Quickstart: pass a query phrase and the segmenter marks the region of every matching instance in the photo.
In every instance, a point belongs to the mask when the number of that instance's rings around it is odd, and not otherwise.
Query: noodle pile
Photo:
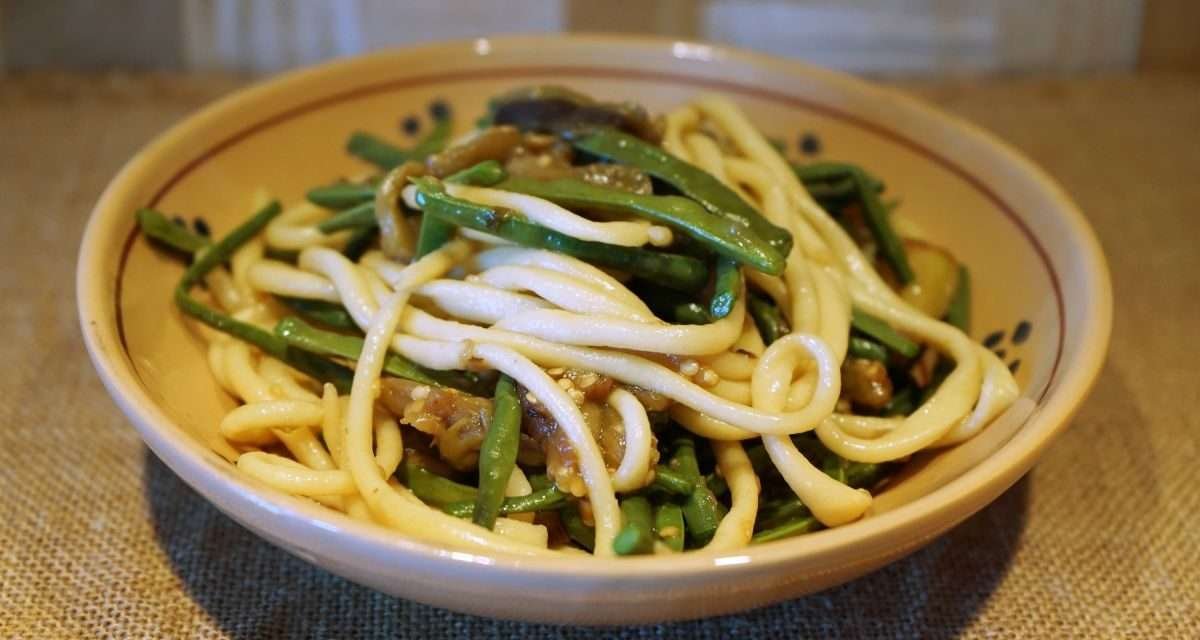
[[[218,384],[241,403],[220,421],[219,431],[240,471],[283,492],[312,499],[358,520],[375,522],[418,540],[471,550],[547,555],[567,550],[530,514],[503,515],[490,530],[424,503],[396,477],[415,432],[381,403],[381,376],[390,352],[434,371],[497,371],[516,381],[524,397],[558,425],[577,463],[580,486],[565,488],[594,522],[594,554],[609,555],[624,522],[619,497],[651,486],[658,457],[655,418],[640,399],[647,393],[667,399],[670,421],[709,442],[717,474],[728,487],[728,510],[705,549],[723,551],[750,545],[760,507],[761,483],[744,445],[760,439],[777,473],[821,525],[832,527],[855,521],[869,511],[872,495],[837,480],[802,454],[793,436],[813,431],[824,448],[853,463],[899,462],[924,449],[953,445],[972,437],[1016,400],[1018,389],[1009,371],[997,357],[956,328],[916,310],[896,293],[850,236],[810,195],[789,165],[734,104],[720,97],[705,97],[667,114],[662,146],[667,152],[710,173],[795,240],[779,277],[744,268],[745,285],[775,302],[793,331],[766,345],[741,296],[726,316],[706,324],[671,324],[661,320],[623,281],[623,276],[562,253],[516,245],[479,231],[463,231],[440,248],[410,263],[371,249],[354,261],[341,252],[352,232],[323,233],[315,226],[331,214],[307,202],[288,208],[203,280],[215,303],[236,319],[271,331],[286,313],[274,296],[329,302],[342,306],[365,336],[348,394],[322,385],[234,336],[212,331],[207,360]],[[856,416],[839,403],[853,308],[869,313],[954,363],[944,381],[909,416]],[[670,226],[643,220],[589,219],[542,198],[485,187],[446,184],[450,196],[517,212],[532,222],[574,238],[624,247],[665,247],[678,235]],[[623,445],[619,464],[608,461],[581,408],[585,387],[566,370],[614,382],[603,404],[619,422]],[[508,497],[528,496],[534,491],[520,465],[507,483]],[[423,204],[413,184],[392,186],[410,210]],[[294,263],[268,257],[279,251],[298,252]],[[415,401],[428,397],[431,388],[418,386],[410,393]]]

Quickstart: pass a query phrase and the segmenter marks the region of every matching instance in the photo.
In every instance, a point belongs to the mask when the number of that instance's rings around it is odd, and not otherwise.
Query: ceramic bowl
[[[478,39],[376,53],[290,73],[226,97],[171,128],[130,160],[94,207],[78,261],[78,305],[89,354],[106,387],[150,448],[182,479],[236,521],[295,555],[330,571],[396,596],[481,615],[544,621],[614,624],[707,616],[755,607],[846,582],[910,553],[988,504],[1021,477],[1069,421],[1101,368],[1109,336],[1112,298],[1105,262],[1088,222],[1056,184],[1020,154],[981,130],[904,96],[844,75],[788,61],[708,45],[668,40],[595,36]],[[850,525],[723,555],[702,554],[610,560],[585,557],[553,560],[467,553],[416,542],[245,479],[210,447],[220,416],[233,405],[207,370],[202,341],[182,320],[169,295],[182,267],[136,234],[133,211],[146,204],[189,219],[201,216],[219,235],[249,214],[252,191],[263,186],[286,203],[301,198],[306,187],[365,170],[342,150],[347,135],[358,128],[402,140],[404,125],[428,126],[430,107],[439,101],[453,109],[460,127],[469,126],[491,94],[529,83],[561,83],[607,99],[632,99],[660,111],[702,92],[720,92],[738,102],[767,135],[786,141],[789,155],[859,162],[886,181],[889,193],[903,200],[903,212],[928,237],[965,261],[974,276],[974,332],[1016,369],[1023,399],[980,436],[960,447],[916,458],[864,519]]]

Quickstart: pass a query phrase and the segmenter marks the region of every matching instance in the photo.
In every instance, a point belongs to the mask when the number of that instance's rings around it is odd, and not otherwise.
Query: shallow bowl
[[[181,478],[225,513],[256,533],[313,564],[390,594],[471,613],[528,620],[611,624],[700,617],[740,610],[816,591],[855,578],[914,551],[988,504],[1021,477],[1069,421],[1095,379],[1106,353],[1111,319],[1111,291],[1104,259],[1086,219],[1056,184],[1020,154],[979,129],[890,90],[803,64],[703,44],[627,37],[574,36],[479,39],[388,51],[293,72],[226,97],[168,130],[130,160],[95,205],[78,261],[78,305],[89,354],[106,387],[150,448]],[[791,156],[856,161],[884,179],[908,219],[929,239],[951,249],[973,272],[975,337],[1004,352],[1022,387],[1022,400],[974,440],[934,455],[919,455],[878,499],[869,517],[847,526],[729,553],[605,560],[586,557],[553,560],[467,553],[416,542],[249,481],[211,448],[220,416],[233,405],[208,372],[201,339],[183,322],[169,295],[182,269],[135,232],[133,211],[146,204],[189,219],[201,216],[219,235],[249,214],[252,191],[263,186],[286,203],[301,198],[306,188],[365,169],[342,151],[349,132],[361,129],[400,139],[406,118],[428,127],[430,106],[442,101],[466,127],[491,95],[520,84],[560,83],[608,99],[633,99],[660,111],[705,91],[723,93],[738,102],[767,135],[784,141]]]

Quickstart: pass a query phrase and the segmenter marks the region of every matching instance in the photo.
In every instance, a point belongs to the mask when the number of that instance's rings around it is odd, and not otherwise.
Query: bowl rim
[[[1112,294],[1108,270],[1100,244],[1082,213],[1057,183],[1018,151],[979,127],[892,89],[880,87],[849,75],[804,63],[719,45],[661,37],[597,34],[510,36],[440,42],[413,47],[393,48],[287,72],[231,93],[180,120],[141,149],[123,167],[101,195],[90,216],[81,242],[76,273],[76,294],[82,333],[90,358],[108,392],[156,455],[184,480],[224,512],[239,519],[225,500],[235,501],[243,509],[266,509],[278,519],[275,534],[302,528],[313,534],[324,532],[344,536],[370,554],[400,554],[412,561],[468,563],[547,577],[633,581],[666,576],[693,576],[718,570],[731,572],[833,553],[839,549],[882,542],[892,531],[932,521],[941,513],[977,503],[1001,479],[1007,487],[1026,471],[1046,444],[1063,430],[1094,384],[1106,355],[1112,324]],[[483,39],[491,50],[586,46],[640,47],[658,55],[689,51],[786,74],[816,78],[830,85],[900,103],[922,116],[944,121],[959,134],[991,148],[1008,164],[1033,181],[1053,203],[1079,250],[1089,309],[1082,322],[1071,327],[1081,344],[1097,347],[1081,349],[1061,369],[1054,385],[1012,438],[980,463],[930,493],[888,512],[835,529],[723,553],[701,552],[665,557],[623,558],[619,563],[584,556],[565,558],[529,557],[497,552],[462,552],[399,536],[378,525],[359,522],[315,504],[254,484],[214,467],[206,446],[187,437],[157,405],[140,381],[116,334],[110,271],[105,271],[106,247],[118,245],[113,236],[125,236],[133,218],[115,207],[152,169],[159,155],[194,128],[236,112],[241,104],[288,86],[302,84],[367,63],[406,55],[475,52]],[[859,558],[853,564],[868,563],[870,558]]]

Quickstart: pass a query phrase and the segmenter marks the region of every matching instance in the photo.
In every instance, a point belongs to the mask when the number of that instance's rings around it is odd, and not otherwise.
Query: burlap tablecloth
[[[1197,332],[1200,327],[1200,178],[1200,76],[938,83],[909,88],[987,127],[1022,149],[1061,180],[1092,220],[1108,254],[1115,284],[1116,322],[1109,362],[1089,403],[1031,474],[986,510],[910,558],[841,588],[744,614],[683,624],[600,631],[524,625],[465,616],[388,597],[342,580],[279,551],[219,514],[149,454],[103,390],[83,351],[75,313],[73,268],[84,220],[104,185],[139,146],[178,118],[237,85],[235,80],[129,76],[78,77],[40,75],[0,78],[0,239],[3,332],[0,343],[0,535],[0,637],[527,637],[693,638],[810,636],[891,637],[1200,637],[1200,417]]]

